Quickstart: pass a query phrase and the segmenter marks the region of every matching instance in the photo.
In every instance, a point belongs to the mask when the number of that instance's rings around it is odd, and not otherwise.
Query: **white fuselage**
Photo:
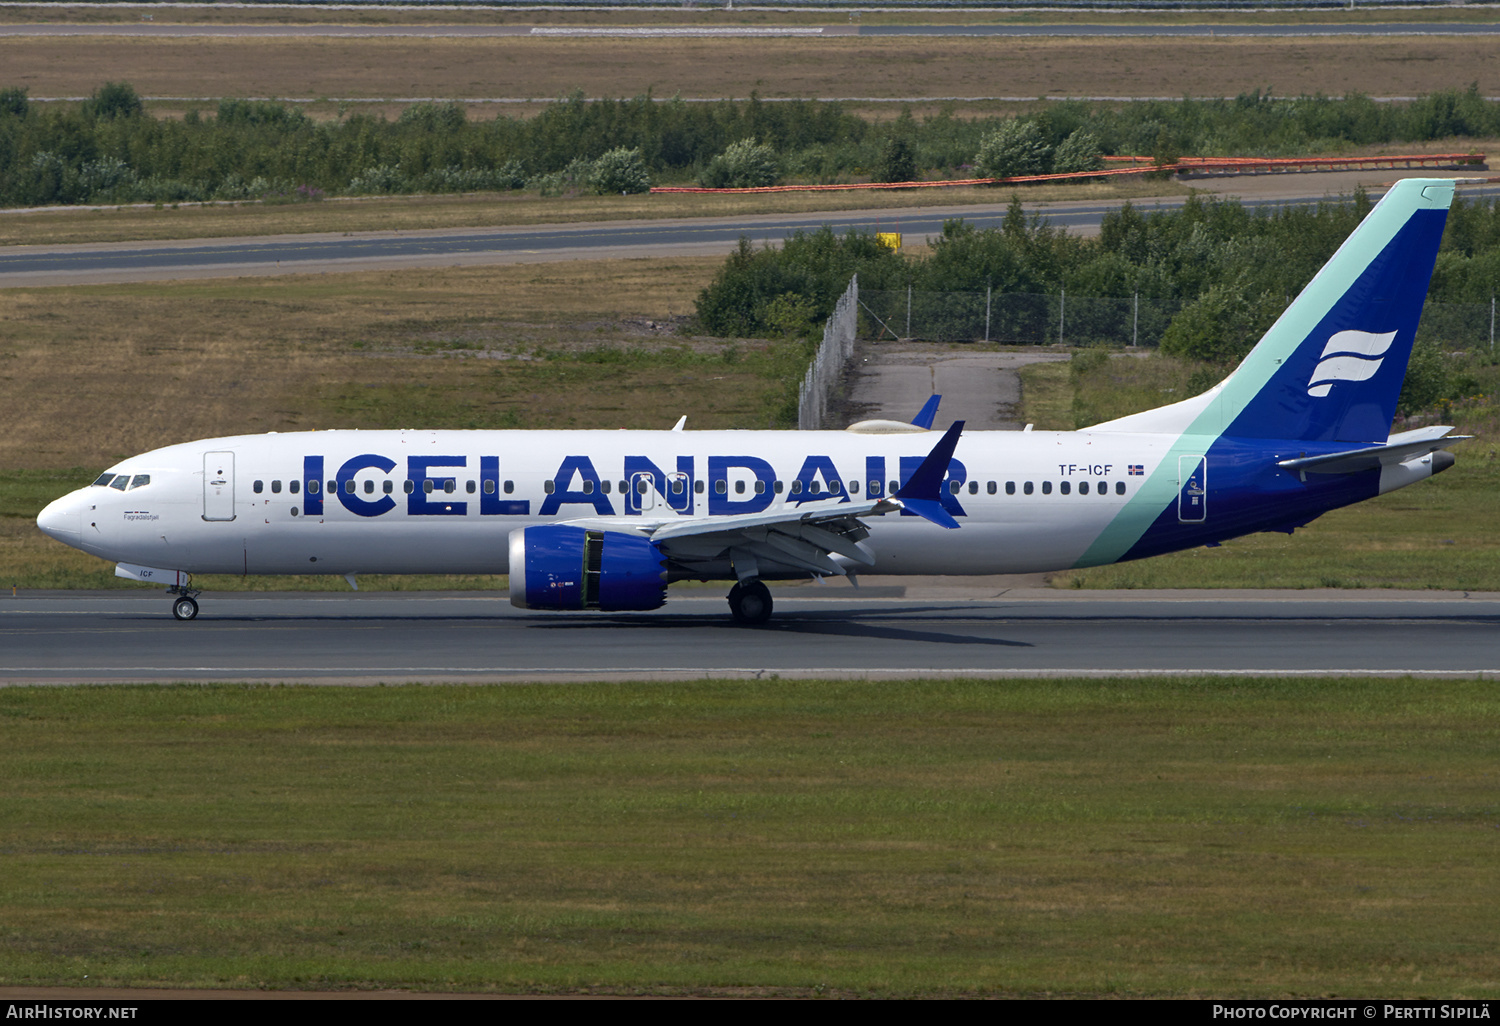
[[[166,447],[121,462],[111,472],[151,481],[134,489],[92,485],[56,501],[38,521],[49,534],[105,559],[197,573],[272,574],[313,573],[506,573],[510,531],[534,524],[585,519],[628,525],[668,517],[709,517],[784,507],[812,510],[884,495],[906,478],[932,447],[933,434],[862,435],[843,432],[495,431],[335,431],[229,437]],[[1165,436],[1040,432],[975,432],[962,435],[945,489],[945,502],[963,529],[948,532],[913,515],[890,514],[869,519],[876,564],[864,571],[885,574],[990,574],[1054,570],[1073,566],[1146,480],[1174,440]]]

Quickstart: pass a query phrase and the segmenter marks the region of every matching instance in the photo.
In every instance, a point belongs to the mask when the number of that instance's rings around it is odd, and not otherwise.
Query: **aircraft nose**
[[[82,519],[81,505],[76,492],[70,494],[52,502],[41,511],[37,518],[37,526],[43,533],[56,540],[75,547],[79,545],[82,535],[81,525]]]

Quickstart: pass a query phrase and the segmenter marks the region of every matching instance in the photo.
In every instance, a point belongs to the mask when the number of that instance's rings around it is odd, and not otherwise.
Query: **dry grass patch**
[[[1477,83],[1480,93],[1500,94],[1500,69],[1491,40],[1460,37],[1227,39],[844,37],[816,39],[572,39],[509,37],[482,39],[265,39],[3,38],[0,49],[7,85],[26,86],[38,97],[86,95],[105,81],[129,81],[145,96],[194,96],[555,98],[579,87],[589,96],[631,96],[651,88],[657,95],[715,99],[758,92],[763,97],[1130,96],[1222,96],[1270,86],[1278,95],[1361,92],[1377,95],[1415,95]]]
[[[437,426],[638,427],[668,415],[661,410],[693,413],[698,426],[762,426],[763,379],[749,366],[726,362],[713,373],[731,385],[704,389],[704,375],[685,357],[675,373],[647,363],[635,366],[579,361],[577,349],[600,345],[697,357],[666,327],[645,327],[690,311],[694,297],[722,263],[718,258],[628,260],[48,289],[10,289],[0,294],[0,466],[12,468],[92,466],[173,442],[232,433],[338,427]]]

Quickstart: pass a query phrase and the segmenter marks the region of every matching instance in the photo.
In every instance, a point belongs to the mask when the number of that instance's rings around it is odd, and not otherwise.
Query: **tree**
[[[712,159],[699,178],[700,184],[708,188],[745,188],[771,186],[780,178],[779,162],[773,149],[769,146],[757,143],[755,139],[749,138],[733,144]]]
[[[906,182],[915,181],[918,176],[914,149],[907,139],[898,137],[888,140],[883,149],[880,165],[875,176],[875,181],[883,183]]]
[[[603,154],[595,161],[587,176],[588,183],[596,194],[604,195],[618,193],[644,193],[650,190],[650,177],[639,148],[629,149],[619,147]]]
[[[1082,128],[1071,133],[1057,148],[1053,156],[1052,169],[1053,173],[1070,173],[1094,171],[1102,168],[1101,147],[1097,137]]]
[[[999,178],[1047,174],[1052,164],[1052,149],[1047,143],[1040,128],[1035,122],[1012,119],[984,136],[974,162],[983,177]]]
[[[138,117],[144,112],[143,103],[133,87],[127,83],[105,83],[82,105],[86,116],[101,120],[112,120],[117,118]]]

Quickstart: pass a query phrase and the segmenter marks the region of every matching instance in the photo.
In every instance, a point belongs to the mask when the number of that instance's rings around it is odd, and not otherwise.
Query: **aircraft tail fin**
[[[1169,406],[1094,426],[1088,431],[1132,431],[1332,442],[1384,442],[1388,436],[1455,187],[1452,180],[1406,178],[1391,188],[1228,378],[1203,395]]]

